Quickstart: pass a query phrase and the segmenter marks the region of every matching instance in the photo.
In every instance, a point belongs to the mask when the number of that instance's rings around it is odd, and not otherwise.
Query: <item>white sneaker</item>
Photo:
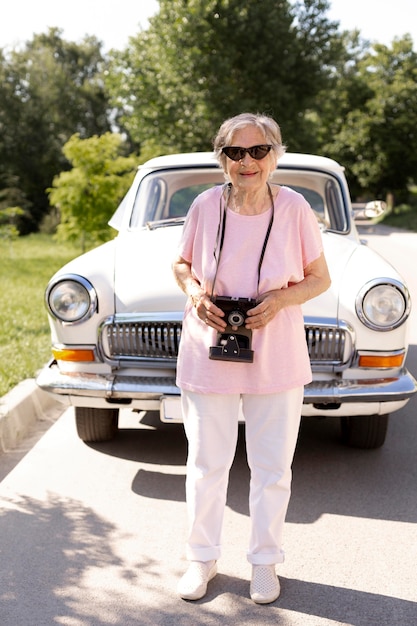
[[[214,578],[217,573],[217,565],[216,561],[212,560],[207,562],[197,561],[193,561],[191,562],[187,571],[179,581],[177,589],[181,598],[187,600],[198,600],[206,595],[208,582]]]
[[[264,604],[273,602],[280,596],[280,584],[275,571],[275,565],[253,565],[252,570],[252,578],[250,588],[250,594],[251,598],[255,603]]]

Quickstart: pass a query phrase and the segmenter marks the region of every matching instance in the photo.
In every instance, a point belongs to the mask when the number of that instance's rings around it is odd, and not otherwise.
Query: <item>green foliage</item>
[[[59,244],[50,237],[38,235],[17,238],[13,246],[13,256],[10,255],[8,244],[0,239],[0,281],[2,288],[0,292],[0,397],[23,379],[33,377],[43,364],[51,358],[51,345],[50,334],[44,302],[44,290],[51,275],[65,263],[76,256],[78,252],[74,246]]]
[[[19,216],[24,215],[24,210],[20,207],[15,207],[8,207],[0,210],[0,239],[2,239],[9,242],[10,248],[10,254],[13,254],[12,242],[16,240],[19,235],[19,231],[16,225],[16,221]]]
[[[37,35],[21,49],[13,50],[6,55],[0,50],[0,185],[6,206],[18,205],[25,209],[25,215],[19,222],[19,229],[24,233],[36,229],[48,208],[46,188],[50,186],[53,177],[68,166],[61,151],[64,144],[76,131],[84,138],[95,133],[100,134],[109,130],[108,103],[100,76],[104,62],[100,49],[102,45],[93,37],[87,37],[79,44],[63,40],[59,29],[50,29],[47,34]]]
[[[391,48],[380,44],[375,45],[356,58],[354,65],[348,61],[346,72],[347,80],[341,81],[342,89],[333,91],[329,98],[327,107],[340,112],[326,128],[328,139],[324,146],[325,151],[341,161],[348,167],[354,189],[365,191],[382,198],[392,192],[398,201],[407,201],[409,182],[415,180],[417,169],[417,53],[413,51],[413,45],[409,35],[394,41]]]
[[[24,210],[21,207],[15,206],[12,207],[0,208],[0,226],[5,225],[11,226],[16,229],[17,235],[19,232],[16,226],[16,222],[18,217],[24,214]]]
[[[40,228],[52,232],[56,226],[55,214],[49,214],[48,191],[54,177],[70,168],[62,147],[76,133],[82,140],[117,129],[126,139],[125,153],[138,152],[141,162],[157,154],[211,149],[211,140],[223,119],[246,110],[267,112],[279,120],[289,151],[324,153],[344,163],[353,195],[383,198],[392,193],[396,203],[408,203],[409,185],[417,180],[417,59],[410,36],[393,41],[391,47],[362,41],[359,31],[339,32],[339,24],[328,19],[329,2],[325,0],[159,0],[160,10],[150,21],[149,29],[139,31],[126,49],[103,57],[99,40],[87,36],[79,43],[64,41],[60,29],[49,29],[46,34],[35,35],[24,47],[6,52],[0,49],[0,209],[19,205],[24,211],[14,226],[23,234]],[[78,226],[68,218],[65,228],[75,232]]]
[[[124,145],[122,137],[117,134],[107,133],[99,137],[95,136],[82,140],[78,134],[73,135],[65,145],[63,149],[66,158],[72,165],[72,169],[58,175],[53,181],[53,186],[49,191],[51,205],[55,206],[60,212],[61,220],[57,230],[59,240],[81,241],[82,249],[89,245],[98,243],[110,238],[112,230],[106,225],[132,182],[137,164],[137,159],[133,156],[125,157],[121,155]]]
[[[132,38],[128,49],[115,56],[107,77],[107,84],[115,106],[124,111],[121,120],[135,142],[140,145],[147,139],[154,139],[165,151],[211,149],[211,140],[218,127],[225,118],[246,110],[264,111],[276,116],[292,149],[312,143],[311,126],[303,115],[321,89],[325,89],[333,56],[340,53],[336,25],[324,16],[329,4],[322,0],[306,0],[295,7],[286,0],[176,0],[160,0],[160,12],[151,19],[149,29]]]

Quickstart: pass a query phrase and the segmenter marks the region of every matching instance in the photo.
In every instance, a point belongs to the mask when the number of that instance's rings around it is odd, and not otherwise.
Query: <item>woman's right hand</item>
[[[224,312],[214,304],[208,295],[203,290],[200,294],[191,296],[192,301],[198,317],[207,325],[215,329],[220,332],[224,331],[227,325],[224,319]]]
[[[220,332],[224,331],[226,324],[223,318],[225,313],[212,302],[211,298],[203,289],[199,283],[192,274],[191,267],[191,263],[180,256],[173,262],[173,272],[177,282],[180,287],[192,301],[193,305],[200,320],[209,326],[214,328]]]

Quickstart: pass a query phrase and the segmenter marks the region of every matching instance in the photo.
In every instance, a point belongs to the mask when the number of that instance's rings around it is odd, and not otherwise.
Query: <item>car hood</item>
[[[182,226],[171,226],[148,230],[120,233],[116,239],[115,288],[116,299],[115,306],[117,314],[158,311],[162,312],[183,311],[185,303],[185,297],[176,283],[171,269],[182,230]],[[323,237],[325,253],[331,273],[332,285],[328,291],[320,296],[309,301],[303,308],[304,315],[308,316],[334,318],[338,318],[339,289],[352,256],[363,250],[365,256],[376,255],[352,238],[324,232]],[[364,284],[359,272],[353,288],[357,291]],[[352,279],[349,284],[352,288]]]
[[[115,253],[115,304],[116,314],[159,311],[164,312],[183,311],[185,304],[185,297],[175,281],[172,270],[172,265],[182,230],[182,226],[166,226],[154,229],[120,233],[115,241],[116,248]]]

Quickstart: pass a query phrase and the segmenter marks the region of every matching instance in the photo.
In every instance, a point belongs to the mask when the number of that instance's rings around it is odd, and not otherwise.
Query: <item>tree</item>
[[[330,132],[324,145],[327,152],[342,160],[349,170],[354,182],[353,187],[379,197],[394,194],[399,201],[407,201],[409,183],[416,180],[417,164],[417,54],[413,49],[412,39],[408,35],[393,41],[391,48],[378,43],[358,57],[336,98],[332,96],[328,105],[339,111],[328,128]],[[344,92],[345,102],[341,99]]]
[[[154,140],[164,151],[210,149],[212,136],[225,118],[246,110],[263,111],[273,115],[279,122],[292,149],[307,148],[315,141],[304,112],[312,104],[316,95],[325,88],[334,55],[340,54],[340,40],[337,34],[337,25],[324,17],[329,2],[322,0],[305,0],[294,6],[285,0],[161,0],[159,13],[150,20],[150,28],[131,39],[128,49],[115,56],[108,77],[108,85],[114,105],[122,110],[121,123],[138,145]]]
[[[87,245],[104,241],[110,238],[111,230],[107,223],[132,181],[137,163],[137,158],[133,156],[125,157],[121,155],[124,149],[123,138],[117,134],[107,133],[99,137],[95,136],[83,140],[79,134],[74,134],[64,146],[63,151],[67,160],[73,165],[71,170],[63,172],[54,178],[52,187],[49,191],[50,203],[60,211],[61,221],[58,227],[58,237],[62,240],[80,240],[83,251]]]
[[[48,200],[46,190],[51,184],[53,176],[68,166],[61,148],[73,133],[78,132],[82,138],[110,130],[107,98],[100,76],[104,62],[100,44],[95,37],[87,37],[79,44],[63,40],[59,29],[49,29],[47,34],[37,35],[21,49],[12,50],[7,56],[0,50],[0,188],[4,191],[18,189],[25,200],[25,215],[20,221],[20,231],[25,232],[36,230],[42,217],[48,209]],[[11,198],[7,204],[14,203]]]

